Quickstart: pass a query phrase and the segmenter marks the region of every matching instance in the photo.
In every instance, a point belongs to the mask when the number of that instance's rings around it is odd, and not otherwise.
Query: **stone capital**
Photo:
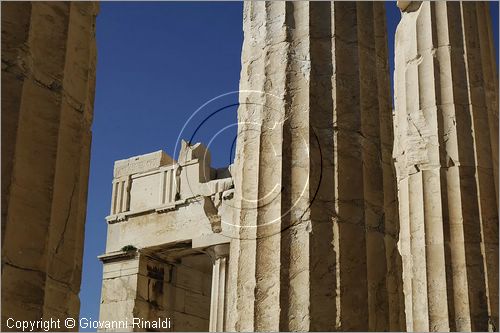
[[[222,258],[225,258],[229,256],[229,244],[227,243],[225,244],[220,244],[212,246],[206,249],[206,252],[215,260]]]

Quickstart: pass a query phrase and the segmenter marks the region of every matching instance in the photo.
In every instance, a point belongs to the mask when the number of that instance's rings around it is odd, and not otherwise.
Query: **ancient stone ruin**
[[[209,330],[222,330],[224,321],[226,273],[227,269],[231,228],[220,221],[232,221],[233,182],[228,169],[210,169],[210,152],[201,144],[189,145],[185,141],[178,162],[161,151],[115,162],[111,211],[108,217],[108,235],[105,255],[99,256],[104,268],[100,319],[109,321],[137,317],[153,320],[159,317],[169,317],[177,331]]]
[[[94,99],[96,58],[95,23],[98,7],[95,2],[1,2],[2,52],[1,103],[2,233],[2,276],[1,299],[2,331],[11,331],[5,325],[9,317],[18,320],[39,320],[43,318],[78,318],[80,305],[79,297],[90,156],[91,132]]]
[[[127,330],[147,330],[133,325],[134,317],[152,321],[168,319],[170,327],[157,330],[190,331],[498,331],[498,80],[488,3],[400,1],[401,19],[396,33],[395,55],[388,54],[384,2],[244,2],[244,38],[238,114],[239,125],[235,162],[226,168],[212,169],[210,153],[203,143],[183,142],[177,160],[159,151],[114,162],[106,251],[101,257],[103,272],[100,321],[130,321]],[[2,162],[2,326],[7,316],[26,318],[78,316],[78,297],[86,190],[94,70],[93,27],[96,10],[94,3],[22,4],[32,11],[23,17],[18,6],[2,3]],[[56,55],[43,38],[45,26],[68,34],[58,49],[73,49],[63,43],[87,43],[81,54]],[[33,165],[33,150],[43,163],[32,178],[16,176]],[[391,98],[388,57],[395,57],[394,94]],[[81,81],[69,80],[75,72],[86,74]],[[63,165],[68,160],[75,164],[70,173]],[[36,33],[25,27],[40,24]],[[31,131],[39,123],[44,131]],[[51,210],[55,204],[67,210]],[[50,111],[54,117],[40,119]],[[85,29],[72,29],[74,22]],[[45,106],[34,110],[33,103]]]

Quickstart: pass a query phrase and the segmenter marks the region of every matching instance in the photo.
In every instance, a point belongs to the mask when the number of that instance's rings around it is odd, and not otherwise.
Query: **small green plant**
[[[137,248],[135,246],[131,245],[125,245],[127,246],[123,246],[121,249],[121,250],[126,252],[136,250]]]

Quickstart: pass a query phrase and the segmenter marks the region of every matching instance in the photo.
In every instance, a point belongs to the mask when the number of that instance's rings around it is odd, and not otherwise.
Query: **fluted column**
[[[325,2],[246,2],[244,6],[244,39],[240,88],[239,126],[235,167],[235,220],[238,233],[231,243],[228,288],[228,330],[260,331],[295,330],[400,330],[403,310],[400,258],[396,247],[399,230],[398,225],[395,179],[391,162],[392,135],[384,8],[383,3]]]
[[[398,179],[401,230],[400,245],[403,259],[407,330],[420,331],[472,330],[483,331],[498,327],[498,208],[497,204],[498,158],[498,87],[489,20],[488,5],[483,2],[449,2],[400,2],[402,17],[396,32],[395,88],[395,154]]]
[[[209,331],[212,332],[221,332],[225,331],[226,306],[225,307],[227,276],[227,269],[229,249],[228,243],[221,245],[217,245],[208,250],[213,260],[211,296]]]
[[[42,318],[78,318],[84,230],[86,207],[95,78],[96,49],[95,44],[95,23],[98,5],[93,2],[38,2],[16,3],[1,3],[2,9],[2,326],[9,316],[18,320],[38,320]]]

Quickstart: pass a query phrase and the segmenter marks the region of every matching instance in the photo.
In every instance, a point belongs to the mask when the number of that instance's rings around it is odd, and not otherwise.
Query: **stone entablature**
[[[197,197],[210,197],[217,202],[222,198],[222,193],[232,188],[233,183],[228,170],[224,172],[210,168],[210,153],[202,144],[188,145],[184,140],[178,162],[162,151],[158,151],[121,160],[115,162],[111,205],[110,214],[106,219],[109,223],[113,223],[125,220],[128,216],[143,214],[151,212],[163,213],[172,210],[188,201]],[[219,175],[230,176],[222,179],[212,179]]]

